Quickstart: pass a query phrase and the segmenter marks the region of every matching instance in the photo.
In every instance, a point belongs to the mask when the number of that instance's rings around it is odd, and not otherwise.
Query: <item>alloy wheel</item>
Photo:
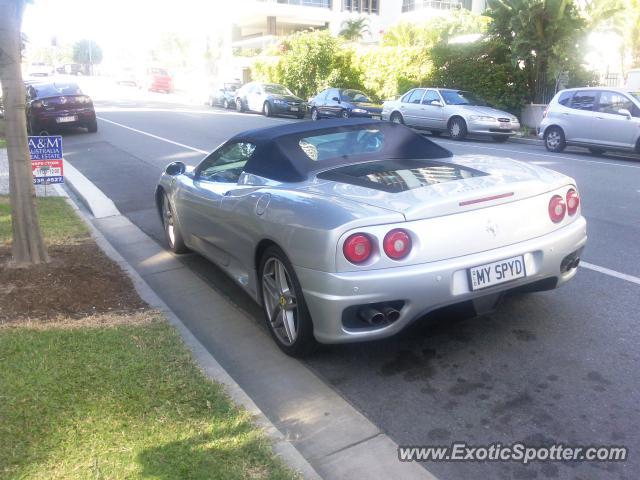
[[[311,118],[313,121],[317,121],[318,119],[318,114],[317,109],[313,108],[311,114]]]
[[[278,339],[283,344],[288,346],[294,344],[298,335],[298,310],[297,301],[291,278],[284,264],[275,257],[269,257],[265,264],[262,273],[262,286],[263,300],[270,326]]]
[[[175,228],[173,216],[169,202],[168,198],[165,195],[163,203],[163,221],[167,235],[168,240],[171,248],[173,248],[175,244]]]
[[[556,149],[560,145],[561,141],[560,133],[556,130],[553,130],[547,134],[546,139],[547,146],[551,149]]]

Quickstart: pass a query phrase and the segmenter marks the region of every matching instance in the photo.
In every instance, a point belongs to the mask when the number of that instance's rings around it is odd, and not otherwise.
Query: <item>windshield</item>
[[[283,95],[293,95],[287,88],[281,85],[275,84],[265,84],[264,87],[264,91],[267,93]]]
[[[465,91],[461,91],[441,90],[440,92],[446,104],[451,105],[460,105],[483,106],[488,106],[487,102],[481,98],[475,95],[470,92]]]
[[[363,92],[355,90],[344,90],[342,93],[342,99],[346,101],[357,102],[365,102],[370,103],[371,101]]]

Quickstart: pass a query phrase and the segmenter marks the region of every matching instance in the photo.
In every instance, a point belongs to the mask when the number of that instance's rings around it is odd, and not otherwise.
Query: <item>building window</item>
[[[342,10],[350,12],[372,14],[379,14],[379,0],[343,0],[342,5]]]
[[[403,0],[402,7],[402,12],[408,12],[423,9],[428,9],[447,10],[464,8],[471,9],[471,0]]]
[[[267,3],[276,3],[283,4],[296,5],[316,7],[327,8],[331,9],[331,0],[258,0]]]

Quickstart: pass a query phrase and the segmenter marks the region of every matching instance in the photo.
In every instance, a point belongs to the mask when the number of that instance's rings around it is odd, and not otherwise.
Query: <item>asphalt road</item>
[[[496,312],[474,318],[463,308],[450,309],[424,319],[395,338],[373,343],[327,347],[305,363],[400,445],[447,445],[456,440],[475,445],[522,442],[530,444],[623,445],[632,448],[629,461],[622,463],[536,463],[525,466],[513,463],[429,463],[426,468],[441,479],[640,479],[640,464],[637,447],[640,443],[639,333],[640,307],[640,274],[640,157],[618,155],[594,156],[577,149],[554,155],[537,145],[475,141],[453,142],[444,137],[434,140],[455,152],[509,157],[550,167],[577,178],[583,202],[583,212],[588,221],[589,242],[583,257],[592,268],[581,268],[573,281],[556,291],[508,297]],[[118,101],[98,101],[99,133],[65,132],[65,157],[114,200],[119,210],[150,235],[162,243],[162,230],[152,201],[155,183],[165,165],[177,159],[193,165],[229,136],[243,130],[293,121],[184,105],[161,95],[147,95],[141,100],[123,90]],[[182,260],[261,323],[260,311],[218,268],[195,254]]]

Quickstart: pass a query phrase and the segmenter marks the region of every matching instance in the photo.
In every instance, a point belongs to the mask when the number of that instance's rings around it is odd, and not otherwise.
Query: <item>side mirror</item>
[[[334,97],[333,96],[332,101],[335,101],[339,103],[341,102],[339,98],[338,97]]]
[[[443,105],[441,101],[437,100],[434,100],[430,102],[430,105],[442,107]]]
[[[171,176],[175,176],[183,174],[186,170],[186,165],[182,162],[177,161],[171,163],[165,168],[165,172],[166,174]]]
[[[627,117],[629,120],[632,116],[629,110],[627,109],[620,109],[616,112],[619,113],[617,114]]]

